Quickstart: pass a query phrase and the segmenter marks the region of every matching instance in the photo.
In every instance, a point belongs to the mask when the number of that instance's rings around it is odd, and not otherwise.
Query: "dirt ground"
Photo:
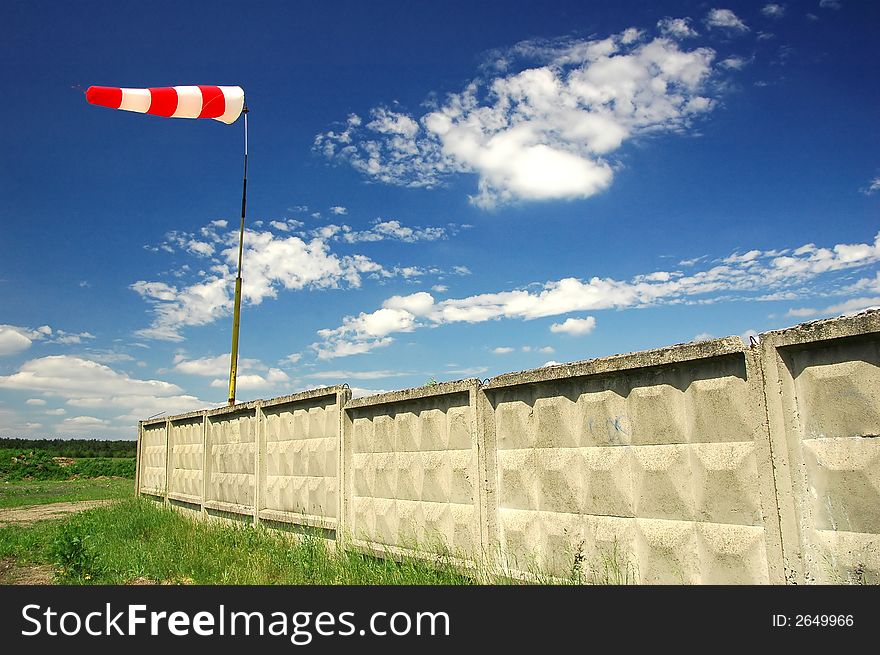
[[[44,585],[53,583],[54,572],[52,566],[48,565],[19,565],[13,559],[9,558],[0,560],[0,585]]]
[[[20,525],[25,525],[43,520],[60,518],[68,514],[83,511],[114,502],[111,500],[97,500],[91,501],[64,502],[4,509],[0,509],[0,527],[13,524]],[[53,567],[49,565],[21,565],[11,558],[0,559],[0,585],[33,585],[52,584],[54,575]]]
[[[28,524],[43,520],[62,518],[66,514],[78,512],[109,504],[113,500],[64,502],[4,509],[0,509],[0,527],[13,524]]]

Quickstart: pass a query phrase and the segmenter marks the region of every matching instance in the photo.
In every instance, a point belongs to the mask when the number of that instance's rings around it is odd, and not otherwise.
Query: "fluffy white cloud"
[[[749,60],[742,57],[735,56],[731,56],[721,61],[719,64],[721,67],[732,70],[740,70],[744,68],[749,62]]]
[[[329,211],[335,215],[346,215],[348,212],[347,208],[343,206],[332,206]]]
[[[227,353],[212,357],[208,357],[193,359],[187,359],[182,355],[175,356],[173,370],[190,375],[213,377],[228,374],[230,367],[231,353]],[[239,357],[237,370],[240,372],[265,371],[269,368],[258,360]]]
[[[255,374],[244,374],[236,376],[236,388],[239,390],[261,390],[274,388],[281,384],[289,382],[290,380],[289,376],[281,370],[276,368],[269,368],[265,375]],[[228,378],[213,379],[209,385],[213,388],[227,389],[229,382]]]
[[[369,230],[361,231],[353,231],[347,226],[343,226],[341,240],[351,243],[390,240],[398,240],[404,242],[413,243],[421,241],[432,241],[447,238],[447,230],[442,227],[417,227],[413,228],[402,225],[398,220],[387,220],[377,219]]]
[[[731,10],[715,8],[710,10],[705,19],[706,25],[711,29],[722,29],[734,32],[745,32],[749,30],[748,26]]]
[[[426,292],[389,298],[381,309],[353,317],[345,317],[341,326],[317,332],[323,341],[311,345],[321,359],[366,353],[392,343],[394,333],[458,322],[476,323],[504,318],[531,319],[606,309],[622,309],[662,304],[715,302],[733,297],[757,301],[777,300],[814,278],[832,272],[863,267],[880,262],[880,232],[872,243],[838,244],[826,249],[810,243],[793,250],[750,250],[743,254],[735,253],[702,270],[680,271],[656,271],[624,281],[595,277],[585,281],[573,277],[544,283],[539,290],[521,289],[436,301]],[[585,319],[571,319],[551,325],[551,331],[573,334],[593,329],[596,319],[589,317]],[[871,289],[872,278],[856,283],[860,289]],[[506,352],[501,348],[492,352]]]
[[[43,406],[47,404],[47,401],[44,399],[34,398],[25,400],[27,405],[36,406]]]
[[[763,7],[761,11],[763,15],[773,18],[781,18],[785,13],[785,6],[775,3],[769,3]]]
[[[0,377],[0,388],[24,391],[37,391],[47,396],[63,399],[68,406],[123,414],[112,419],[97,418],[117,432],[133,429],[136,421],[161,412],[174,413],[209,407],[213,404],[184,393],[177,385],[159,380],[140,380],[115,370],[103,364],[78,357],[59,355],[34,359],[24,363],[15,373]],[[86,422],[78,417],[71,417],[58,425],[59,430],[68,431],[78,426],[83,427]],[[63,409],[43,412],[50,415],[60,415],[64,413]]]
[[[17,353],[28,349],[32,344],[32,339],[25,335],[23,330],[14,326],[6,325],[0,326],[0,356],[9,355]]]
[[[596,319],[591,316],[583,319],[569,318],[561,323],[553,323],[550,328],[550,332],[567,334],[573,336],[582,336],[590,333],[596,328]]]
[[[666,17],[657,22],[657,26],[661,34],[668,37],[679,39],[696,37],[698,34],[691,26],[691,22],[690,18],[672,18]]]
[[[248,230],[245,235],[244,264],[242,293],[243,301],[255,305],[267,298],[275,298],[280,289],[294,290],[336,288],[344,285],[359,287],[363,276],[387,277],[394,275],[369,258],[360,254],[341,256],[332,253],[326,238],[316,237],[309,240],[295,235],[278,235],[272,232]],[[202,229],[220,251],[211,268],[200,275],[200,280],[184,287],[156,281],[137,281],[129,287],[152,305],[154,317],[150,326],[137,332],[138,336],[171,341],[183,341],[182,329],[188,326],[205,325],[229,314],[232,310],[235,272],[238,254],[238,232],[218,234],[208,227]],[[176,234],[170,241],[187,243],[187,235]]]
[[[343,129],[317,135],[314,148],[331,158],[341,158],[366,175],[381,182],[417,187],[433,187],[453,173],[474,173],[478,175],[478,192],[471,201],[484,208],[509,201],[584,198],[608,188],[613,178],[613,165],[606,159],[626,141],[640,134],[684,130],[693,118],[709,111],[714,103],[706,94],[715,52],[708,48],[682,50],[677,43],[663,36],[647,41],[640,30],[630,29],[605,39],[592,41],[524,42],[497,58],[506,70],[516,58],[524,60],[518,72],[473,81],[463,91],[449,95],[444,104],[417,119],[385,108],[373,109],[369,123],[352,114]],[[659,26],[682,37],[691,30],[683,18]]]
[[[96,338],[88,332],[72,333],[61,330],[54,330],[48,326],[44,326],[34,329],[10,325],[0,325],[0,356],[15,354],[28,349],[34,341],[43,341],[56,344],[80,344],[83,340]]]
[[[490,351],[494,354],[502,355],[511,353],[515,351],[515,349],[511,347],[497,347]]]

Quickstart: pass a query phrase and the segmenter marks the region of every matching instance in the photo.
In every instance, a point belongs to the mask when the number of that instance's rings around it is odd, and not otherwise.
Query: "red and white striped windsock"
[[[180,86],[160,88],[126,88],[91,86],[86,90],[86,98],[89,103],[110,108],[176,118],[211,118],[231,125],[237,120],[244,108],[244,90],[237,86]]]

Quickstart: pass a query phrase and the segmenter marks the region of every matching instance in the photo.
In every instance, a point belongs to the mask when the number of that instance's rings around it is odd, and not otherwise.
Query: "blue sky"
[[[137,419],[225,403],[244,125],[147,116],[89,106],[82,93],[90,85],[140,87],[197,84],[241,85],[250,109],[250,167],[238,399],[249,400],[347,381],[359,394],[516,370],[726,335],[746,335],[880,304],[880,130],[880,75],[876,63],[877,3],[835,0],[793,2],[413,2],[8,3],[0,35],[7,100],[0,109],[0,180],[4,262],[0,282],[0,435],[134,437]]]

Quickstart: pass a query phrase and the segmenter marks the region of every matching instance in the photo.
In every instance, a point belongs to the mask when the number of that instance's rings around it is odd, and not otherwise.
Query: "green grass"
[[[134,495],[134,481],[130,479],[94,479],[83,478],[71,480],[53,480],[0,482],[0,508],[7,508],[42,504],[88,500],[120,499]]]
[[[135,478],[135,457],[112,458],[108,457],[84,457],[75,459],[72,463],[62,466],[49,451],[40,449],[22,450],[0,448],[0,480],[8,481],[29,480],[63,480],[80,477],[95,477],[106,476]]]
[[[340,550],[317,536],[308,535],[295,537],[262,528],[193,521],[144,499],[132,498],[112,505],[83,512],[58,521],[49,521],[27,526],[0,527],[0,558],[13,557],[21,563],[48,563],[56,566],[58,582],[77,584],[122,584],[140,579],[157,582],[208,584],[309,584],[392,585],[473,584],[472,580],[441,559],[430,563],[417,560],[392,561]]]

